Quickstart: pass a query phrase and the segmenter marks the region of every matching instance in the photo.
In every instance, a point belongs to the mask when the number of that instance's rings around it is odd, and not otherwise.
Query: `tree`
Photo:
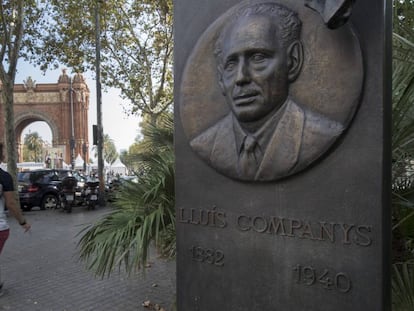
[[[7,155],[7,167],[12,176],[16,176],[17,170],[17,152],[14,125],[14,107],[13,92],[17,63],[19,58],[23,57],[27,59],[37,51],[41,43],[41,39],[46,35],[42,30],[42,26],[44,22],[43,15],[46,5],[42,4],[37,5],[36,1],[32,0],[3,0],[0,6],[0,72],[1,90],[2,108],[4,113],[5,125],[5,132]]]
[[[128,152],[127,150],[121,150],[120,154],[119,155],[121,162],[124,163],[127,167],[129,171],[129,166],[124,162],[127,160]]]
[[[173,49],[172,20],[172,0],[125,0],[119,1],[111,0],[105,1],[73,0],[66,1],[50,0],[4,0],[0,8],[0,57],[1,61],[0,76],[6,132],[6,142],[8,168],[11,174],[15,176],[17,169],[16,164],[17,152],[14,128],[13,97],[13,88],[18,58],[22,58],[44,70],[57,67],[64,64],[78,72],[94,69],[95,57],[95,19],[94,13],[97,2],[100,1],[102,60],[102,76],[105,85],[120,88],[123,96],[132,102],[127,113],[140,113],[149,115],[153,123],[161,113],[171,107],[172,97],[172,53]]]
[[[124,163],[126,167],[127,167],[129,172],[133,172],[138,175],[140,170],[140,162],[136,160],[136,155],[140,153],[141,151],[140,145],[144,138],[141,131],[137,136],[136,136],[133,144],[129,146],[128,151],[124,150],[120,155],[120,159],[122,163]],[[141,128],[145,128],[146,126],[146,118],[143,118],[143,121],[140,122],[139,127]]]
[[[104,136],[103,150],[103,154],[104,160],[108,162],[110,164],[114,163],[118,156],[118,151],[117,153],[115,145],[113,141],[109,136],[110,135],[106,134]]]
[[[26,134],[24,138],[23,153],[23,160],[26,161],[42,162],[43,148],[44,142],[37,132],[33,132],[33,133]]]
[[[103,139],[104,137],[103,148],[103,157],[106,162],[110,164],[114,163],[118,156],[119,155],[116,149],[114,142],[110,137],[108,134],[104,134]],[[95,151],[94,157],[98,156],[97,155],[96,150],[96,146],[95,146],[91,149]]]
[[[120,89],[123,97],[131,101],[131,107],[125,107],[128,113],[140,113],[149,115],[152,123],[164,111],[171,106],[173,94],[172,57],[173,48],[172,15],[172,0],[127,0],[115,1],[102,1],[100,12],[102,24],[101,55],[102,78],[105,85]],[[94,51],[94,25],[93,16],[95,1],[77,0],[64,1],[52,0],[51,2],[56,7],[55,11],[59,13],[51,17],[55,27],[61,35],[58,39],[52,36],[45,49],[53,55],[60,55],[54,64],[64,63],[81,72],[93,68],[95,56]],[[44,53],[43,62],[46,63],[49,56]]]
[[[106,215],[96,223],[85,228],[81,233],[81,238],[78,245],[81,259],[87,263],[87,267],[100,276],[109,275],[116,266],[124,266],[129,273],[145,265],[148,257],[148,252],[151,242],[155,242],[164,254],[170,257],[175,256],[175,217],[174,194],[174,164],[173,141],[173,119],[171,114],[167,115],[161,115],[156,126],[149,123],[144,130],[145,141],[141,143],[141,153],[136,155],[136,159],[145,169],[145,174],[139,175],[138,184],[126,181],[114,203],[115,207],[113,212]]]
[[[125,164],[128,169],[128,171],[133,172],[138,175],[139,169],[139,162],[134,161],[134,155],[138,153],[139,153],[139,142],[135,141],[129,148],[126,152],[126,150],[122,152],[120,156],[120,160]]]

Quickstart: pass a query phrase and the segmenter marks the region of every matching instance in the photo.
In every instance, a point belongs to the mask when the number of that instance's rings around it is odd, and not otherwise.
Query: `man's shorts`
[[[10,231],[11,230],[8,229],[0,231],[0,255],[1,253],[3,248],[7,239],[8,239]]]

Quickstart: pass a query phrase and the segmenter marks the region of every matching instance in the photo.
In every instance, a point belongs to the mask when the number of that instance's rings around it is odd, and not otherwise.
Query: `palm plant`
[[[113,164],[117,158],[118,157],[118,153],[115,146],[113,139],[112,140],[108,134],[104,134],[103,139],[103,157],[106,162],[110,164]],[[94,153],[94,157],[97,158],[97,146],[93,145],[92,150]]]
[[[121,188],[114,203],[115,209],[96,223],[80,231],[82,235],[78,245],[80,249],[80,259],[86,261],[88,269],[94,270],[96,274],[102,277],[111,273],[114,267],[124,267],[128,273],[141,268],[147,262],[150,247],[153,242],[165,254],[171,257],[175,255],[175,221],[174,198],[174,160],[172,135],[173,131],[172,115],[163,115],[156,126],[149,124],[144,128],[145,146],[137,158],[145,169],[144,173],[139,175],[138,183],[126,182]]]
[[[393,264],[393,277],[392,281],[393,303],[393,311],[409,311],[414,310],[414,294],[413,296],[414,288],[414,262],[404,262],[404,263]]]
[[[29,161],[41,161],[42,156],[43,152],[43,148],[44,142],[37,132],[33,132],[33,133],[26,134],[24,139],[23,154],[24,160]]]
[[[394,33],[393,86],[393,111],[392,154],[393,164],[392,169],[393,203],[393,231],[396,236],[400,235],[405,237],[405,239],[414,240],[413,232],[414,226],[414,204],[413,200],[414,186],[414,108],[412,104],[414,99],[414,63],[413,59],[414,55],[414,45],[408,40]],[[401,260],[401,256],[396,257]]]
[[[393,251],[394,259],[392,279],[393,310],[398,311],[414,310],[414,265],[413,261],[414,239],[414,135],[414,109],[413,105],[414,95],[414,43],[410,39],[414,38],[412,27],[407,27],[396,18],[393,40],[393,117],[392,148],[392,182],[393,234]]]

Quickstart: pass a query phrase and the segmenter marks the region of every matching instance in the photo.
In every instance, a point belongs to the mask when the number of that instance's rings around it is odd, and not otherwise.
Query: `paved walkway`
[[[110,207],[100,208],[91,212],[83,207],[76,207],[70,215],[59,210],[42,211],[34,210],[25,213],[32,226],[32,230],[25,235],[14,219],[10,216],[11,234],[0,257],[1,271],[5,289],[5,293],[0,299],[0,310],[33,311],[83,311],[94,310],[105,311],[154,310],[143,306],[143,301],[149,301],[154,304],[158,304],[166,310],[170,311],[175,294],[175,262],[161,260],[152,255],[150,260],[151,266],[145,269],[145,277],[142,272],[128,278],[122,273],[114,272],[109,278],[101,279],[94,276],[92,272],[85,270],[83,263],[79,262],[76,247],[77,239],[76,234],[87,224],[93,222],[106,212],[110,211]]]

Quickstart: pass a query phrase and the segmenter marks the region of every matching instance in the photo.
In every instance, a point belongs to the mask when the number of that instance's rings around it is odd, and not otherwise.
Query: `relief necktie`
[[[241,152],[239,159],[239,165],[241,176],[246,179],[253,180],[256,174],[258,168],[259,160],[256,155],[258,147],[258,144],[254,136],[246,136],[242,145]]]

